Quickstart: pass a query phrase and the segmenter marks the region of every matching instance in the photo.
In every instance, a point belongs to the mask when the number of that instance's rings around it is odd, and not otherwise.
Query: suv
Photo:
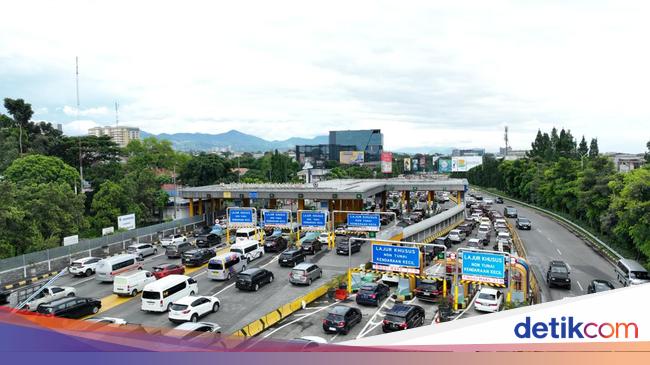
[[[450,248],[452,244],[451,245],[451,241],[447,235],[436,238],[435,241],[432,243],[443,245],[448,248]]]
[[[335,305],[330,311],[323,321],[322,327],[325,333],[339,333],[346,335],[354,325],[361,322],[362,316],[360,309],[341,305]]]
[[[566,289],[571,289],[570,271],[567,265],[562,261],[552,261],[550,262],[546,277],[549,288],[553,286],[560,286],[568,288]]]
[[[208,249],[194,249],[185,252],[182,256],[182,264],[189,266],[200,266],[209,262],[211,258],[215,256],[214,250]]]
[[[458,229],[454,229],[449,232],[448,237],[452,244],[459,244],[465,239],[466,235],[462,230]]]
[[[495,199],[495,203],[498,204],[503,204],[504,201],[503,200],[501,197],[496,197]]]
[[[517,218],[517,212],[516,208],[509,206],[508,206],[504,208],[504,216],[506,217],[513,218]]]
[[[196,240],[195,243],[197,247],[202,248],[208,248],[216,245],[220,245],[222,240],[221,241],[221,236],[217,235],[218,234],[210,233],[208,232],[207,234],[203,234],[196,236]]]
[[[386,314],[383,321],[382,328],[383,332],[389,332],[413,328],[421,326],[424,324],[425,316],[425,311],[421,306],[404,304],[395,304]]]
[[[36,312],[50,316],[77,319],[89,315],[98,313],[102,305],[100,300],[91,298],[68,297],[63,299],[58,300],[45,304],[40,304]]]
[[[319,240],[318,237],[311,239],[306,239],[301,243],[301,247],[305,253],[306,254],[311,254],[315,255],[318,252],[322,250],[322,244],[320,240]]]
[[[162,247],[166,247],[170,245],[178,244],[180,243],[187,242],[187,238],[184,235],[180,234],[174,234],[163,238],[160,242]]]
[[[316,265],[311,263],[301,263],[294,267],[289,275],[289,282],[293,284],[304,284],[311,285],[312,281],[322,277],[322,269]]]
[[[379,303],[390,296],[390,288],[386,284],[378,283],[368,283],[362,285],[359,290],[356,296],[356,304],[366,304],[375,306],[379,306]]]
[[[197,237],[203,235],[209,234],[211,232],[212,228],[208,226],[202,226],[193,230],[192,235],[193,237]]]
[[[301,248],[289,248],[280,254],[279,259],[278,257],[278,262],[280,266],[287,266],[294,267],[305,260],[305,254]]]
[[[259,268],[252,268],[244,271],[238,274],[236,283],[236,287],[241,290],[248,290],[257,291],[260,286],[273,282],[274,276],[272,272],[268,270]]]
[[[414,291],[416,298],[422,301],[436,301],[442,296],[443,292],[443,285],[442,281],[432,280],[422,280],[416,287]]]
[[[278,234],[274,234],[265,238],[264,247],[265,252],[279,252],[286,249],[288,244],[287,239],[283,237],[281,232]]]
[[[349,238],[340,241],[336,243],[336,252],[337,254],[348,255],[349,253],[360,252],[361,248],[361,245],[362,241],[356,240],[352,240],[351,242]],[[349,252],[349,249],[351,249],[351,252]]]
[[[134,244],[127,247],[127,253],[132,254],[138,256],[139,259],[143,259],[146,256],[154,255],[158,253],[158,251],[156,247],[155,247],[151,244],[146,244],[142,243],[144,244]]]
[[[89,276],[95,273],[96,268],[97,264],[101,259],[96,257],[88,257],[79,259],[72,262],[69,268],[70,273],[76,276]]]
[[[181,243],[168,245],[166,248],[166,252],[165,253],[168,258],[178,258],[182,257],[183,253],[184,253],[193,249],[194,249],[194,246],[187,242],[183,242]]]
[[[532,227],[531,222],[528,218],[520,217],[519,216],[516,220],[516,227],[519,229],[531,230]]]

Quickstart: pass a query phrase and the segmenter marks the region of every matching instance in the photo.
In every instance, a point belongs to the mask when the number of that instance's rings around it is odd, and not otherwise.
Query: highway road
[[[525,207],[504,199],[504,204],[494,204],[502,213],[504,207],[509,205],[516,208],[520,217],[528,217],[532,223],[532,230],[517,230],[527,251],[527,258],[540,282],[543,302],[551,301],[586,294],[589,283],[594,279],[603,279],[608,280],[618,287],[621,285],[616,281],[613,265],[563,226],[552,219],[539,213],[533,209]],[[559,288],[548,288],[545,278],[549,263],[553,260],[561,260],[568,264],[572,281],[572,286],[570,290]],[[509,222],[514,226],[516,219],[508,218]],[[484,197],[490,197],[484,193]]]

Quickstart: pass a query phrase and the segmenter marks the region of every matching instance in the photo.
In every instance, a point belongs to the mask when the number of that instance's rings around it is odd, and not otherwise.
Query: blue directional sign
[[[351,213],[347,213],[347,230],[358,231],[379,231],[381,226],[379,214],[369,214]]]
[[[254,224],[253,217],[253,210],[249,208],[250,209],[240,209],[228,209],[228,220],[229,224]]]
[[[301,228],[325,228],[326,224],[326,213],[322,211],[301,211]]]
[[[264,225],[268,226],[273,225],[289,225],[289,211],[263,211]]]
[[[504,284],[505,282],[505,255],[501,254],[485,252],[462,252],[462,279],[465,280],[476,281],[489,283]]]
[[[410,247],[386,245],[380,245],[376,244],[372,246],[372,262],[374,265],[389,266],[393,266],[405,268],[420,268],[420,250],[416,247]],[[394,270],[398,272],[402,270]]]
[[[258,197],[258,193],[256,192],[249,192],[249,198],[256,199]]]

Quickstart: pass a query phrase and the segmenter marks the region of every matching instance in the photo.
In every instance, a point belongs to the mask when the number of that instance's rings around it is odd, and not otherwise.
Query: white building
[[[140,132],[139,128],[124,126],[106,126],[104,127],[95,127],[88,130],[88,135],[93,135],[98,137],[106,135],[110,136],[112,140],[116,143],[121,147],[126,147],[131,140],[140,139]]]

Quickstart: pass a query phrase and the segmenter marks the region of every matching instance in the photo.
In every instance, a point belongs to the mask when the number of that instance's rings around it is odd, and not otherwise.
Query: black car
[[[431,301],[429,302],[438,301],[442,297],[443,293],[443,282],[435,280],[423,280],[418,283],[414,291],[416,298],[423,301]],[[451,285],[448,285],[448,288],[451,288]]]
[[[320,251],[322,250],[322,242],[319,241],[317,236],[316,238],[310,239],[306,239],[301,243],[301,247],[305,254],[315,254]]]
[[[532,226],[531,221],[527,218],[522,217],[518,217],[516,220],[516,226],[518,229],[525,230],[531,230]]]
[[[3,305],[8,303],[8,298],[10,294],[10,292],[6,291],[0,290],[0,305]]]
[[[206,248],[214,246],[221,244],[221,236],[218,235],[213,233],[209,233],[205,234],[202,234],[197,236],[195,243],[196,246],[200,248]]]
[[[425,316],[425,312],[423,308],[417,305],[401,304],[395,304],[386,314],[383,321],[382,328],[383,332],[389,332],[413,328],[421,326],[424,324]]]
[[[260,268],[252,268],[241,272],[237,276],[236,287],[241,290],[248,290],[257,291],[260,287],[273,281],[274,277],[273,273],[268,270]]]
[[[549,288],[555,286],[566,287],[567,289],[571,289],[570,271],[567,265],[562,261],[551,261],[548,269],[546,277]]]
[[[206,226],[202,226],[193,230],[192,235],[194,237],[198,237],[200,236],[209,234],[211,231],[211,227]]]
[[[614,285],[610,282],[606,280],[594,279],[596,280],[592,280],[588,287],[587,293],[594,293],[612,290],[615,289]]]
[[[499,204],[503,204],[504,202],[502,198],[500,197],[496,197],[495,199],[495,203]]]
[[[265,252],[279,252],[284,250],[287,248],[288,242],[281,234],[277,234],[266,237],[264,245]]]
[[[336,243],[336,252],[337,254],[348,255],[350,252],[349,248],[350,249],[352,254],[356,252],[360,252],[361,248],[362,241],[356,240],[352,240],[348,239],[344,239]]]
[[[453,245],[447,235],[443,236],[442,236],[435,239],[433,243],[436,244],[443,245],[448,248],[449,248]]]
[[[214,250],[208,249],[193,249],[195,250],[190,250],[183,253],[182,258],[182,263],[187,266],[200,266],[209,262],[211,258],[212,258],[216,255]]]
[[[382,283],[368,283],[362,285],[359,290],[356,296],[356,303],[369,305],[378,306],[382,301],[390,296],[390,288],[386,285]]]
[[[504,213],[503,213],[505,217],[513,218],[517,218],[517,212],[516,208],[509,206],[504,208]]]
[[[346,335],[354,325],[361,322],[362,316],[361,311],[357,308],[350,307],[342,305],[337,305],[331,310],[323,321],[323,330],[327,333],[339,333]]]
[[[278,262],[280,266],[284,266],[293,267],[300,263],[305,261],[305,255],[304,251],[300,248],[289,248],[280,254],[278,258]]]
[[[98,313],[102,305],[100,299],[77,297],[68,297],[48,303],[39,305],[36,312],[46,315],[65,318],[78,319],[85,316]]]

